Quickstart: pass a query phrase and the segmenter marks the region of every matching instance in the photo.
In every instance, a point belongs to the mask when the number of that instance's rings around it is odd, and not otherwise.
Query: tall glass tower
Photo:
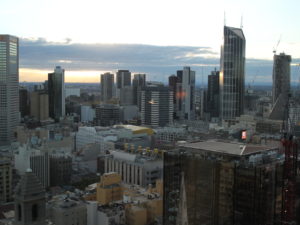
[[[15,129],[19,122],[19,63],[18,38],[13,36],[7,35],[0,35],[0,145],[4,145],[9,144],[14,139],[14,135]]]
[[[221,119],[226,120],[230,120],[243,114],[244,99],[245,81],[245,49],[246,41],[242,29],[224,26],[224,41],[223,45],[221,49],[221,69],[219,81],[220,87],[220,106],[221,114],[220,112]]]
[[[60,118],[65,116],[65,93],[64,74],[64,70],[60,66],[56,66],[54,73],[49,73],[48,76],[48,85],[49,105],[49,116],[55,120],[59,120]]]

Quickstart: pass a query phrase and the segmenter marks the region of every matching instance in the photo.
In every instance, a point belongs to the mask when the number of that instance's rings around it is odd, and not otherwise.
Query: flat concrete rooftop
[[[200,150],[209,151],[226,154],[242,156],[243,155],[249,155],[258,153],[264,151],[268,151],[278,149],[278,146],[274,145],[275,146],[265,145],[257,145],[241,143],[225,142],[214,140],[211,140],[207,141],[191,143],[185,143],[178,145],[181,147],[188,148],[196,150]]]

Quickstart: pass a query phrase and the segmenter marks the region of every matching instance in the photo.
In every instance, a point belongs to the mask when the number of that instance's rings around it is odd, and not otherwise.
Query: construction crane
[[[279,39],[276,45],[276,46],[273,47],[273,54],[275,55],[277,51],[277,49],[281,41],[281,34],[279,38]]]

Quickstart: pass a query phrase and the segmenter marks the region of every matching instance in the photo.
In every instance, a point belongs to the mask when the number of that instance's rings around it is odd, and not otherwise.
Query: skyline
[[[227,26],[241,27],[241,17],[244,32],[246,37],[246,56],[248,60],[246,64],[246,83],[256,79],[258,83],[264,82],[271,83],[273,48],[282,37],[276,53],[283,52],[292,56],[294,65],[300,63],[300,31],[296,29],[300,16],[296,11],[300,3],[295,0],[283,1],[247,1],[227,0],[221,1],[215,0],[202,4],[198,1],[193,0],[185,1],[153,1],[149,2],[133,0],[121,1],[104,1],[88,0],[83,4],[79,1],[46,1],[30,0],[25,2],[20,0],[5,1],[1,4],[0,17],[1,33],[6,33],[20,37],[20,81],[27,81],[41,81],[55,66],[60,65],[66,69],[66,80],[75,82],[86,81],[86,75],[90,82],[98,82],[101,72],[115,71],[119,69],[129,69],[133,72],[147,73],[151,79],[162,79],[175,72],[174,67],[170,68],[165,65],[150,65],[151,68],[143,68],[122,61],[122,46],[136,46],[132,49],[127,49],[128,54],[140,56],[139,51],[152,50],[170,49],[168,56],[172,55],[172,48],[177,47],[181,48],[188,47],[192,49],[189,55],[184,51],[180,57],[189,59],[183,60],[173,59],[177,69],[186,66],[190,66],[196,71],[198,83],[202,81],[202,73],[206,84],[206,77],[214,67],[219,67],[221,41],[224,22]],[[31,41],[38,49],[42,43],[59,47],[86,46],[85,56],[88,56],[88,48],[91,54],[91,46],[99,46],[106,47],[117,46],[121,47],[115,57],[110,68],[104,66],[100,69],[98,63],[88,63],[87,59],[78,66],[63,52],[58,52],[57,56],[61,62],[53,63],[53,59],[43,57],[47,52],[40,48],[42,57],[37,58],[36,62],[29,64],[24,57],[22,43]],[[161,54],[157,53],[151,58],[154,63],[161,60],[166,51]],[[207,48],[212,54],[208,55],[198,54],[197,49]],[[292,68],[292,80],[299,80],[299,72]],[[207,65],[206,60],[211,60],[209,66],[202,68],[198,65]],[[261,68],[265,63],[269,65],[265,68]],[[36,64],[43,65],[40,69]],[[163,59],[168,62],[171,58]],[[255,59],[257,64],[252,64]],[[91,62],[94,56],[90,56]],[[85,79],[79,79],[83,75]],[[144,46],[142,50],[138,48]]]
[[[196,71],[196,84],[207,84],[207,76],[215,67],[219,70],[220,62],[220,54],[207,47],[177,46],[164,46],[125,44],[75,44],[48,42],[43,39],[34,40],[20,39],[20,81],[35,82],[33,81],[42,82],[47,79],[47,74],[53,70],[57,65],[62,66],[66,72],[66,82],[80,82],[87,83],[100,82],[100,74],[107,72],[115,73],[119,69],[128,69],[133,73],[147,73],[147,80],[156,80],[166,82],[169,75],[174,74],[185,66],[189,66]],[[246,61],[246,79],[245,84],[271,84],[272,80],[272,75],[273,61],[260,59],[248,58]],[[299,82],[300,73],[299,66],[295,66],[300,60],[293,58],[291,69],[291,77],[293,82]]]

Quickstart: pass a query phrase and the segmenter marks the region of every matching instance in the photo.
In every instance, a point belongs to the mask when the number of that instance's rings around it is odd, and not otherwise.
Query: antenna
[[[224,11],[224,26],[226,26],[226,11]]]
[[[243,15],[241,15],[241,21],[240,28],[243,29]]]

